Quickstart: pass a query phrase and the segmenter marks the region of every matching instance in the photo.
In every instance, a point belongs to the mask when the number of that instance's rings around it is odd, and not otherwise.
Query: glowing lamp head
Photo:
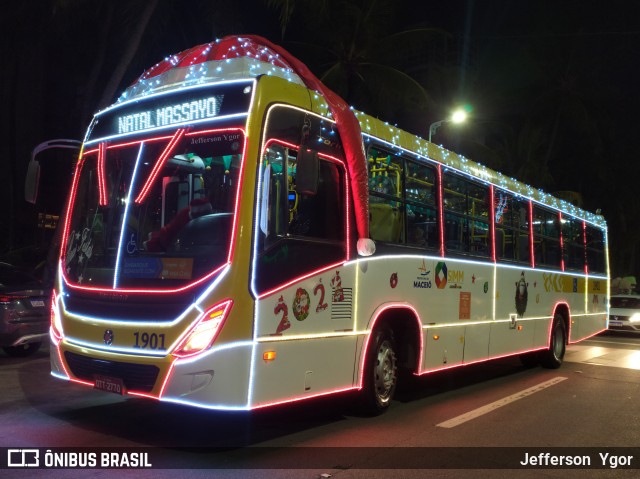
[[[465,121],[467,117],[467,112],[461,109],[457,109],[452,115],[451,120],[454,123],[461,123]]]
[[[178,358],[185,358],[194,356],[209,349],[213,344],[227,317],[233,302],[232,300],[227,300],[214,306],[205,312],[198,320],[195,325],[173,351],[172,355]]]

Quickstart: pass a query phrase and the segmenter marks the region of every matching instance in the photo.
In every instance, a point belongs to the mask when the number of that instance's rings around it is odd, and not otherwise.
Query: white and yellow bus
[[[247,410],[357,389],[364,409],[377,414],[389,407],[401,371],[421,375],[512,355],[553,368],[561,366],[566,345],[606,330],[609,286],[606,220],[373,118],[347,108],[288,53],[258,37],[229,37],[173,56],[150,69],[110,107],[96,114],[87,132],[77,164],[66,213],[62,247],[52,304],[51,367],[53,376],[102,390],[212,409]]]

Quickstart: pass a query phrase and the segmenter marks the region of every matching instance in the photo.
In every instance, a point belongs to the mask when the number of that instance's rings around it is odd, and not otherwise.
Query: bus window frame
[[[342,158],[318,151],[318,157],[320,164],[324,161],[335,165],[337,173],[341,179],[338,194],[338,204],[342,208],[341,214],[343,225],[340,239],[332,239],[310,236],[289,234],[289,222],[287,222],[284,233],[271,242],[267,243],[268,224],[265,232],[264,215],[265,206],[269,207],[264,185],[267,171],[270,165],[265,167],[265,158],[269,147],[274,144],[297,153],[303,145],[295,144],[278,137],[270,136],[267,127],[259,161],[260,166],[256,179],[258,183],[256,202],[256,215],[258,226],[254,242],[254,265],[251,282],[254,294],[259,298],[267,296],[302,278],[310,276],[317,272],[327,270],[345,262],[350,258],[350,226],[351,216],[350,207],[351,197],[348,172],[346,162]],[[273,257],[275,262],[279,259],[281,248],[287,248],[291,256],[295,256],[294,248],[288,247],[294,245],[306,245],[320,247],[341,249],[342,253],[332,261],[327,261],[307,267],[303,265],[297,269],[286,268],[286,275],[280,279],[265,273],[269,270],[265,263],[267,257]],[[290,265],[300,266],[299,262],[291,260]],[[313,114],[295,109],[296,112],[311,115]],[[319,255],[306,256],[313,259],[317,260]],[[283,107],[287,109],[286,105],[274,105],[274,107]],[[290,217],[287,210],[285,217]]]
[[[530,213],[531,203],[528,199],[519,197],[514,193],[506,189],[498,187],[494,187],[493,199],[494,213],[493,211],[494,231],[494,246],[496,250],[496,263],[525,265],[533,268],[531,250],[531,228]],[[497,212],[495,209],[500,194],[505,194],[507,202],[514,203],[518,203],[519,211],[524,211],[524,218],[520,218],[517,228],[512,220],[507,226],[503,222],[499,228],[496,218]],[[506,249],[507,232],[511,232],[511,238],[518,238],[513,247],[513,253],[511,258],[506,257],[504,253]],[[515,218],[515,212],[511,203],[508,207],[507,215],[511,218]],[[498,231],[503,231],[503,244],[501,248],[498,246],[499,236]],[[520,253],[527,253],[520,259]],[[515,249],[518,248],[517,255]]]
[[[607,275],[607,252],[606,248],[607,240],[607,232],[604,228],[585,222],[584,234],[585,242],[585,267],[587,274],[594,275]],[[595,254],[599,257],[596,258],[596,265],[601,267],[596,269],[593,268],[590,254]],[[590,241],[593,237],[594,232],[601,236],[601,238],[594,241]],[[589,245],[596,243],[600,246],[598,247],[594,247]]]
[[[444,247],[445,255],[469,257],[482,261],[495,262],[495,235],[491,215],[493,198],[491,185],[456,170],[444,168],[442,179],[442,197],[440,203],[442,211],[444,235]],[[447,220],[452,217],[459,219],[463,230],[459,249],[454,249],[446,246],[453,241],[448,238],[446,224]],[[458,210],[445,207],[445,201],[452,196],[463,196],[464,210]],[[450,177],[466,185],[464,193],[447,189],[447,181]],[[482,213],[486,213],[486,219],[481,215],[475,215],[475,204],[478,200],[484,202],[485,208]],[[470,187],[482,189],[484,193],[482,199],[472,197],[469,193]],[[486,225],[486,235],[475,235],[473,232],[479,223]],[[476,236],[482,241],[483,236],[485,240],[482,249],[474,249]],[[465,224],[467,231],[464,233]]]
[[[534,262],[535,267],[555,270],[564,271],[564,267],[562,243],[561,216],[561,211],[549,208],[537,203],[532,206],[531,237],[533,242]],[[553,251],[547,252],[547,244],[557,245],[557,261],[553,263],[549,261],[549,255]],[[540,231],[535,231],[536,220],[544,219],[540,224]],[[548,225],[550,220],[553,225],[549,231]],[[556,237],[550,234],[555,228]],[[536,216],[541,213],[544,216]]]
[[[440,254],[442,250],[441,239],[441,222],[439,213],[440,195],[439,191],[440,177],[438,163],[422,159],[413,159],[403,153],[399,154],[373,140],[367,147],[366,156],[368,164],[369,198],[369,214],[371,237],[378,244],[408,248]],[[414,165],[420,168],[428,169],[433,176],[432,193],[433,201],[423,201],[407,197],[407,186],[409,165]],[[433,209],[435,228],[434,236],[435,244],[427,240],[421,244],[413,239],[410,229],[409,212],[411,208]],[[378,209],[385,209],[385,205],[390,207],[390,211],[386,211],[387,220],[396,216],[400,226],[387,234],[398,235],[398,241],[376,238],[376,229],[373,225],[373,217]],[[397,171],[397,177],[394,187],[393,194],[372,188],[376,177],[372,173],[381,174],[390,172]],[[389,158],[387,167],[377,167],[375,163],[385,158]]]

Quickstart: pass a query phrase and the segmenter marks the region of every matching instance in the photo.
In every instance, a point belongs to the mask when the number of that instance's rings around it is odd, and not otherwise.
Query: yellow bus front
[[[51,358],[52,375],[107,391],[213,407],[242,409],[247,407],[253,349],[252,336],[253,303],[249,291],[249,258],[238,251],[250,251],[254,185],[243,186],[243,174],[247,168],[249,148],[255,157],[257,146],[248,146],[247,123],[255,93],[256,81],[250,79],[204,85],[122,102],[96,115],[85,140],[83,152],[77,164],[65,221],[57,283],[52,305]]]

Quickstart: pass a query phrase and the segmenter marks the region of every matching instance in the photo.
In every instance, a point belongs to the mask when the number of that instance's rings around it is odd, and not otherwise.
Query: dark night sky
[[[635,141],[638,136],[640,97],[635,91],[640,81],[636,58],[640,49],[640,21],[634,0],[552,0],[398,0],[397,18],[389,31],[417,25],[439,28],[451,34],[449,65],[455,65],[455,86],[432,86],[438,109],[397,125],[412,132],[424,133],[428,125],[457,101],[472,103],[476,120],[518,121],[537,107],[544,94],[560,90],[576,93],[594,109],[595,127],[602,140],[594,147],[584,136],[565,134],[562,149],[563,157],[577,157],[551,166],[555,189],[577,189],[584,195],[587,208],[603,207],[619,245],[633,236],[633,244],[619,254],[619,263],[635,263],[636,238],[640,233],[634,219],[640,211],[640,204],[631,193],[628,203],[610,201],[617,194],[634,189],[640,169]],[[22,212],[22,184],[30,150],[41,141],[56,137],[81,138],[86,127],[86,113],[94,111],[117,60],[123,55],[125,42],[135,29],[135,19],[143,3],[135,0],[109,0],[116,7],[109,18],[106,0],[31,0],[6,6],[0,20],[3,33],[0,48],[3,60],[1,125],[2,129],[1,164],[13,187],[1,189],[0,256],[7,251],[8,230],[14,231],[13,245],[29,240],[21,237],[15,225]],[[286,46],[304,28],[302,24],[293,24],[282,41],[277,23],[277,13],[267,8],[262,0],[238,1],[187,1],[161,0],[117,91],[131,83],[147,68],[168,55],[230,33],[256,33]],[[101,54],[105,63],[92,88],[87,82]],[[110,34],[103,53],[99,41],[102,28],[108,26]],[[581,159],[597,146],[599,163]],[[464,145],[459,136],[449,146]],[[458,135],[474,134],[469,128]]]

